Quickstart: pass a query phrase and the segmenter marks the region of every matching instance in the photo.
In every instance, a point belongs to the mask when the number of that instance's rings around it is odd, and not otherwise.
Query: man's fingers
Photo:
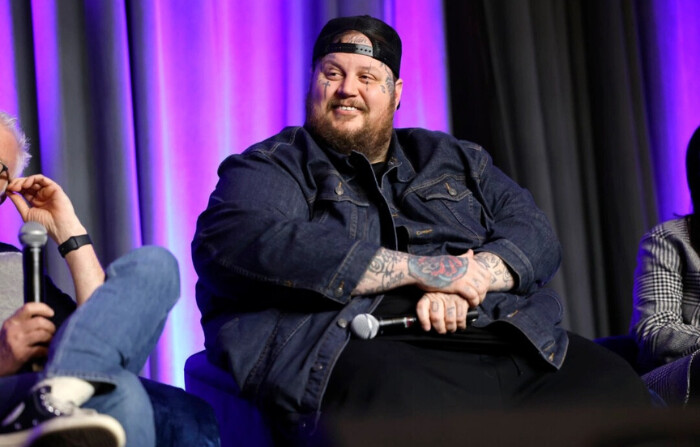
[[[416,306],[416,311],[417,317],[421,326],[423,330],[428,331],[431,329],[430,314],[430,299],[424,295],[418,302]]]
[[[455,332],[459,329],[466,329],[467,325],[467,313],[469,306],[467,301],[456,295],[444,295],[443,297],[445,304],[445,323],[447,332]]]
[[[442,335],[446,332],[445,317],[445,308],[443,300],[439,298],[439,295],[432,295],[430,299],[430,321],[434,330]]]
[[[458,310],[457,301],[451,296],[446,296],[444,300],[445,306],[444,314],[445,328],[447,332],[456,332],[458,325]]]
[[[47,344],[51,341],[53,337],[54,331],[43,327],[38,327],[25,334],[24,342],[28,346],[33,347],[39,344]]]
[[[485,292],[481,293],[475,288],[467,283],[467,286],[460,291],[459,296],[467,301],[468,307],[477,307],[483,300],[485,296]]]
[[[18,211],[21,217],[26,221],[26,216],[28,212],[29,207],[23,196],[14,192],[8,191],[7,197],[11,200],[15,207]]]
[[[54,312],[52,308],[45,303],[39,302],[30,302],[25,304],[17,310],[13,316],[25,318],[30,318],[35,316],[39,316],[47,318],[50,318],[54,316]]]
[[[457,313],[456,325],[458,329],[462,330],[466,329],[467,325],[467,315],[469,306],[466,301],[460,299],[456,299],[455,302]]]
[[[443,334],[450,332],[455,332],[460,329],[466,329],[468,312],[470,307],[476,307],[478,304],[473,305],[464,297],[454,294],[446,294],[438,292],[430,292],[425,294],[418,302],[416,308],[418,319],[423,329],[428,331],[432,328],[438,333]],[[476,302],[481,302],[476,298],[471,298]],[[472,296],[476,292],[472,289]]]
[[[35,317],[25,323],[25,330],[31,333],[35,332],[48,334],[49,338],[56,332],[56,328],[53,322],[43,317]],[[39,337],[38,334],[34,336]]]

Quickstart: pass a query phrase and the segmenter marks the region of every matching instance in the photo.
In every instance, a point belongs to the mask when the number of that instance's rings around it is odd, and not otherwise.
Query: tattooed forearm
[[[512,289],[514,285],[514,279],[509,269],[500,257],[488,252],[482,252],[474,255],[474,260],[484,268],[491,272],[491,284],[489,288],[490,291],[506,291]]]
[[[381,248],[376,253],[352,294],[357,295],[363,295],[383,292],[403,286],[410,285],[416,285],[427,290],[436,290],[446,288],[453,288],[454,283],[466,275],[469,265],[469,260],[465,258],[447,255],[435,256],[416,256]]]
[[[468,267],[468,260],[466,259],[444,255],[446,256],[422,257],[410,257],[408,261],[408,266],[409,274],[423,284],[431,287],[440,288],[448,286],[456,280],[466,274]]]
[[[368,268],[354,292],[354,294],[371,294],[386,291],[403,285],[407,283],[406,272],[406,266],[408,258],[408,254],[388,250],[381,248],[375,255],[371,261]]]

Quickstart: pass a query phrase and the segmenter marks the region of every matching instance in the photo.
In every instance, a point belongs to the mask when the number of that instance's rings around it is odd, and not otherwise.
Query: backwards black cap
[[[344,17],[332,19],[323,27],[315,43],[313,51],[313,60],[314,64],[321,58],[330,53],[339,52],[361,54],[372,57],[384,63],[393,71],[395,78],[399,78],[402,47],[400,37],[394,29],[382,21],[367,15],[362,16]],[[340,35],[349,31],[357,31],[366,36],[371,42],[372,46],[350,43],[340,43],[334,42]]]

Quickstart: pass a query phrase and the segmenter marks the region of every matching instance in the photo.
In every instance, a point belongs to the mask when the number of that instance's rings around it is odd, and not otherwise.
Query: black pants
[[[533,350],[519,349],[509,353],[489,354],[450,350],[437,350],[430,346],[379,338],[366,341],[352,339],[335,367],[326,391],[322,408],[323,413],[330,416],[355,415],[407,416],[487,409],[515,409],[523,407],[624,406],[651,406],[650,394],[639,377],[626,361],[607,349],[570,332],[570,345],[561,370],[556,370],[548,364]]]
[[[558,371],[543,360],[533,348],[519,342],[511,349],[495,348],[501,352],[487,354],[488,348],[482,345],[473,350],[468,346],[449,346],[439,349],[435,343],[377,337],[371,340],[351,340],[335,366],[324,396],[321,423],[313,437],[291,441],[276,432],[277,444],[282,445],[325,446],[338,445],[334,428],[347,421],[360,420],[386,421],[391,420],[419,421],[423,418],[437,420],[488,410],[570,410],[574,409],[649,408],[653,399],[638,375],[626,361],[609,350],[575,334],[569,333],[570,341],[564,365]]]

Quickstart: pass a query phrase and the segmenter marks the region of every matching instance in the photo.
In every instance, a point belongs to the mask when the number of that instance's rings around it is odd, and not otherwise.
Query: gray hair
[[[11,115],[0,110],[0,125],[8,130],[15,138],[19,147],[16,171],[11,173],[13,178],[19,176],[27,166],[31,157],[29,150],[29,140],[19,126],[18,119]]]

